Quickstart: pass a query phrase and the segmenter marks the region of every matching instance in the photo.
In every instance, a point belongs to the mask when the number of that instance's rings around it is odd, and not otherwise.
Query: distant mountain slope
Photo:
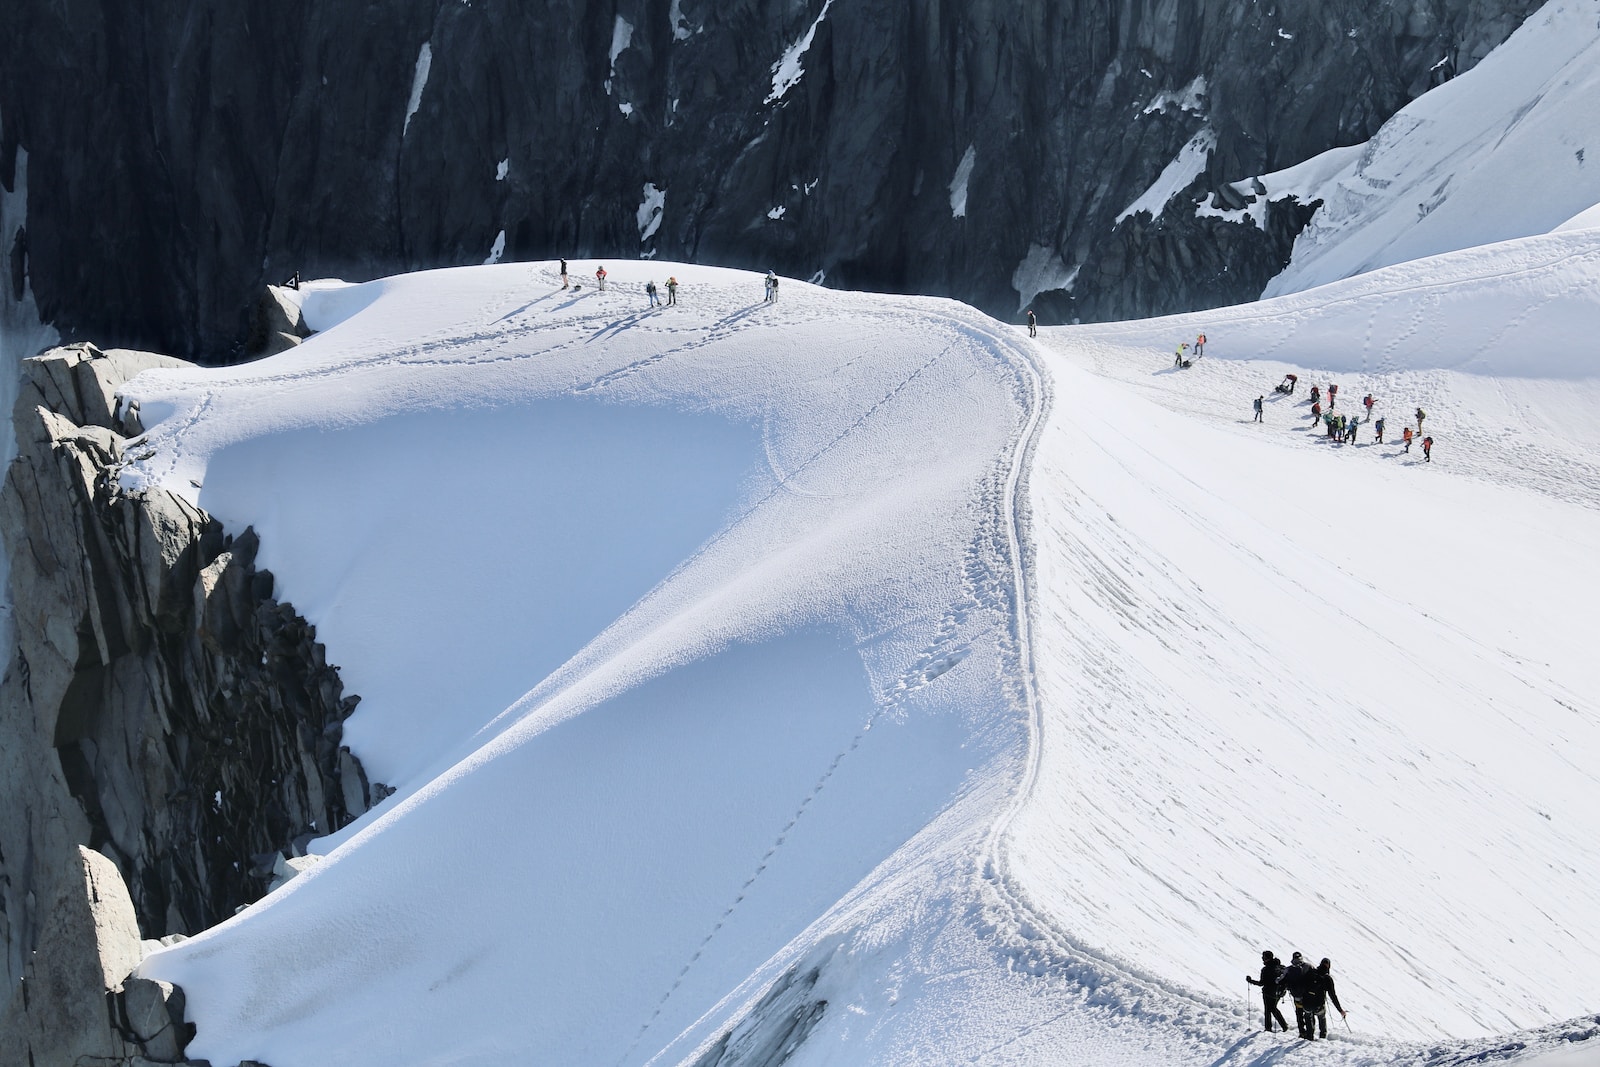
[[[1463,248],[1547,232],[1600,203],[1600,109],[1600,5],[1590,0],[1567,0],[1547,5],[1480,66],[1408,105],[1333,176],[1299,191],[1300,199],[1325,202],[1296,242],[1289,266],[1265,289],[1267,297],[1302,290],[1375,268]],[[1264,178],[1270,195],[1278,183]]]

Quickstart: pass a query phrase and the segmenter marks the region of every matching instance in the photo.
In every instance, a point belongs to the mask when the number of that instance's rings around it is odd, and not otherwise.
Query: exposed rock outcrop
[[[1117,219],[1203,129],[1212,146],[1203,162],[1203,192],[1368,139],[1402,106],[1441,80],[1470,68],[1540,6],[1540,0],[1318,0],[1293,5],[1210,0],[1092,0],[1026,5],[990,0],[888,4],[714,0],[446,4],[401,0],[379,5],[283,0],[268,15],[221,0],[53,3],[19,0],[0,7],[0,181],[7,189],[21,148],[32,172],[26,243],[12,250],[14,278],[29,277],[42,314],[69,338],[101,337],[212,361],[239,356],[261,285],[298,271],[358,279],[410,269],[483,262],[503,234],[502,260],[656,256],[778,271],[853,287],[955,296],[1005,318],[1017,313],[1016,269],[1035,254],[1058,266],[1048,290],[1079,274],[1060,312],[1105,317],[1209,307],[1255,292],[1281,267],[1283,231],[1176,214],[1151,235],[1119,231]]]
[[[810,967],[802,972],[798,967],[788,970],[747,1014],[695,1061],[694,1067],[780,1067],[789,1060],[826,1013],[828,1002],[815,993],[821,972],[819,967]]]
[[[141,956],[140,938],[131,900],[114,863],[80,845],[70,869],[63,872],[40,914],[39,942],[48,949],[31,954],[14,996],[0,1016],[0,1063],[38,1065],[91,1063],[99,1067],[144,1063],[180,1063],[189,1034],[183,1019],[184,996],[174,985],[129,977]]]
[[[300,856],[309,838],[335,830],[366,810],[382,786],[369,786],[357,761],[341,744],[342,721],[353,707],[311,626],[272,596],[273,576],[254,567],[257,539],[248,529],[235,537],[181,496],[164,491],[123,492],[115,476],[128,450],[144,446],[120,432],[136,428],[137,412],[117,412],[116,387],[140,369],[177,362],[137,352],[103,352],[84,344],[28,360],[14,415],[19,450],[0,496],[0,524],[10,556],[17,645],[0,690],[0,935],[6,962],[0,1017],[22,1020],[0,1032],[0,1041],[43,1041],[32,1021],[54,1015],[74,1021],[105,1014],[104,991],[122,989],[108,1024],[152,1060],[181,1054],[181,1027],[173,1022],[173,991],[122,981],[137,960],[138,940],[200,931],[264,894],[285,852]],[[85,869],[95,896],[123,894],[132,959],[105,954],[128,937],[84,939],[89,920],[72,918],[84,894]],[[98,956],[106,982],[56,978]]]
[[[280,353],[296,346],[312,332],[305,322],[296,294],[284,287],[267,285],[257,303],[249,333],[245,342],[245,355],[250,358],[261,358]]]

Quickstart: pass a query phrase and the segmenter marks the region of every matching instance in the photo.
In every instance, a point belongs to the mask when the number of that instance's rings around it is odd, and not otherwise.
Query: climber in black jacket
[[[1294,952],[1289,965],[1284,971],[1280,982],[1281,988],[1291,996],[1294,1005],[1299,1035],[1304,1038],[1311,1035],[1311,1020],[1303,1005],[1307,979],[1311,972],[1311,966],[1303,960],[1301,952]]]
[[[1285,1033],[1289,1028],[1278,1006],[1283,991],[1281,983],[1284,967],[1281,961],[1269,950],[1263,950],[1262,955],[1262,967],[1259,980],[1251,978],[1247,975],[1247,982],[1261,987],[1264,1007],[1264,1027],[1266,1032],[1274,1032],[1273,1021],[1275,1017],[1279,1026]]]
[[[1301,1035],[1307,1039],[1313,1039],[1312,1022],[1317,1022],[1321,1038],[1328,1037],[1326,1009],[1326,1002],[1330,999],[1343,1018],[1346,1014],[1339,1001],[1331,974],[1331,960],[1324,958],[1315,970],[1309,972],[1302,1001],[1308,1018],[1305,1032]]]

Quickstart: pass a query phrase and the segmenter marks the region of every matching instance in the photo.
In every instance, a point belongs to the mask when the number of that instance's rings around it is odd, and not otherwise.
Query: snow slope
[[[1595,361],[1577,341],[1600,310],[1600,233],[1590,231],[1494,246],[1396,267],[1293,297],[1172,320],[1048,331],[1057,400],[1035,473],[1039,575],[1037,660],[1047,724],[1039,780],[1016,829],[1014,874],[1062,924],[1119,957],[1222,993],[1238,986],[1239,962],[1261,947],[1332,957],[1367,1028],[1401,1036],[1480,1035],[1592,1011],[1600,967],[1583,935],[1600,911],[1600,778],[1591,755],[1600,749],[1600,670],[1589,648],[1588,602],[1600,589],[1600,425]],[[1360,415],[1369,392],[1393,442],[1419,405],[1435,443],[1433,464],[1362,427],[1356,445],[1336,445],[1308,424],[1310,382],[1339,383],[1338,410]],[[1207,332],[1207,356],[1186,372],[1169,366],[1175,341]],[[1293,398],[1271,390],[1290,371],[1302,380]],[[1250,402],[1264,394],[1264,423],[1252,423]]]
[[[1593,364],[1576,342],[1595,316],[1600,233],[1579,230],[1411,263],[1289,298],[1177,319],[1044,330],[1038,343],[950,302],[836,293],[788,281],[779,305],[760,304],[756,274],[657,264],[610,265],[612,292],[560,293],[548,263],[436,272],[310,294],[306,312],[326,330],[290,354],[229,371],[150,372],[133,382],[154,454],[123,477],[187,490],[232,526],[255,524],[283,594],[311,617],[361,704],[346,737],[397,796],[324,846],[320,865],[227,923],[146,960],[144,974],[183,983],[200,1030],[190,1055],[298,1063],[691,1063],[768,993],[809,972],[825,1009],[791,1064],[1275,1063],[1293,1042],[1260,1032],[1240,981],[1263,947],[1331,956],[1355,1028],[1316,1050],[1318,1062],[1439,1064],[1563,1048],[1583,1024],[1522,1032],[1597,1009],[1587,932],[1600,912],[1595,683],[1583,611],[1600,587],[1600,486]],[[1420,403],[1438,444],[1432,465],[1391,445],[1335,446],[1301,428],[1305,384],[1334,376],[1346,407],[1373,390],[1392,430]],[[684,282],[679,308],[646,311],[640,285],[673,269]],[[1209,354],[1186,372],[1168,367],[1175,341],[1205,329]],[[1297,397],[1269,393],[1286,370],[1302,375]],[[1267,423],[1249,422],[1249,400],[1266,393]]]
[[[1600,22],[1600,0],[1551,0],[1475,68],[1416,99],[1392,118],[1332,176],[1310,188],[1295,188],[1294,171],[1261,178],[1271,196],[1294,191],[1305,203],[1319,198],[1325,202],[1296,242],[1289,265],[1264,290],[1267,297],[1300,291],[1376,268],[1454,250],[1548,232],[1600,201]]]
[[[790,281],[779,306],[761,304],[756,276],[681,266],[679,306],[647,312],[641,285],[663,267],[614,265],[608,292],[556,290],[550,265],[439,271],[308,297],[308,316],[323,324],[355,311],[290,354],[244,368],[144,376],[135,382],[155,455],[125,477],[185,488],[234,528],[255,524],[281,593],[312,619],[362,704],[345,733],[372,773],[402,790],[313,870],[241,917],[149,962],[150,973],[181,978],[204,1030],[190,1052],[230,1063],[248,1054],[273,1063],[499,1062],[536,1047],[547,1062],[640,1062],[696,1020],[969,789],[1014,781],[1027,743],[1013,608],[1017,559],[1010,499],[1018,446],[1039,408],[1034,372],[1008,331],[959,304],[832,294]]]

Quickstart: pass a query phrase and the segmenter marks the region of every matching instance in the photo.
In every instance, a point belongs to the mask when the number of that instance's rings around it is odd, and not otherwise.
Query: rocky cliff
[[[13,415],[19,447],[0,496],[0,522],[10,559],[17,643],[0,690],[0,932],[5,983],[0,995],[0,1063],[70,1063],[74,1056],[172,1058],[182,1050],[181,1004],[173,990],[125,978],[140,956],[138,941],[199,932],[264,894],[284,854],[302,855],[308,839],[342,827],[382,795],[341,742],[342,721],[353,707],[311,626],[272,597],[273,577],[253,565],[257,539],[247,530],[231,537],[208,515],[169,491],[123,492],[115,477],[124,456],[142,447],[136,412],[118,411],[116,388],[135,372],[175,360],[82,345],[28,360]]]
[[[352,278],[489,259],[657,257],[766,269],[840,285],[957,296],[1005,318],[1040,291],[1045,321],[1171,312],[1252,298],[1281,266],[1310,207],[1282,204],[1258,224],[1196,217],[1192,206],[1231,183],[1365,140],[1406,101],[1475,63],[1538,6],[1535,0],[1327,0],[1298,4],[1220,0],[1078,0],[1026,5],[983,0],[848,4],[824,0],[645,0],[363,4],[290,0],[262,10],[216,1],[19,0],[0,6],[0,186],[12,189],[20,157],[31,172],[27,225],[11,238],[9,300],[21,300],[30,280],[41,313],[70,339],[92,335],[216,361],[241,354],[255,293],[295,271]],[[1190,145],[1199,153],[1198,176],[1161,215],[1120,217]]]

